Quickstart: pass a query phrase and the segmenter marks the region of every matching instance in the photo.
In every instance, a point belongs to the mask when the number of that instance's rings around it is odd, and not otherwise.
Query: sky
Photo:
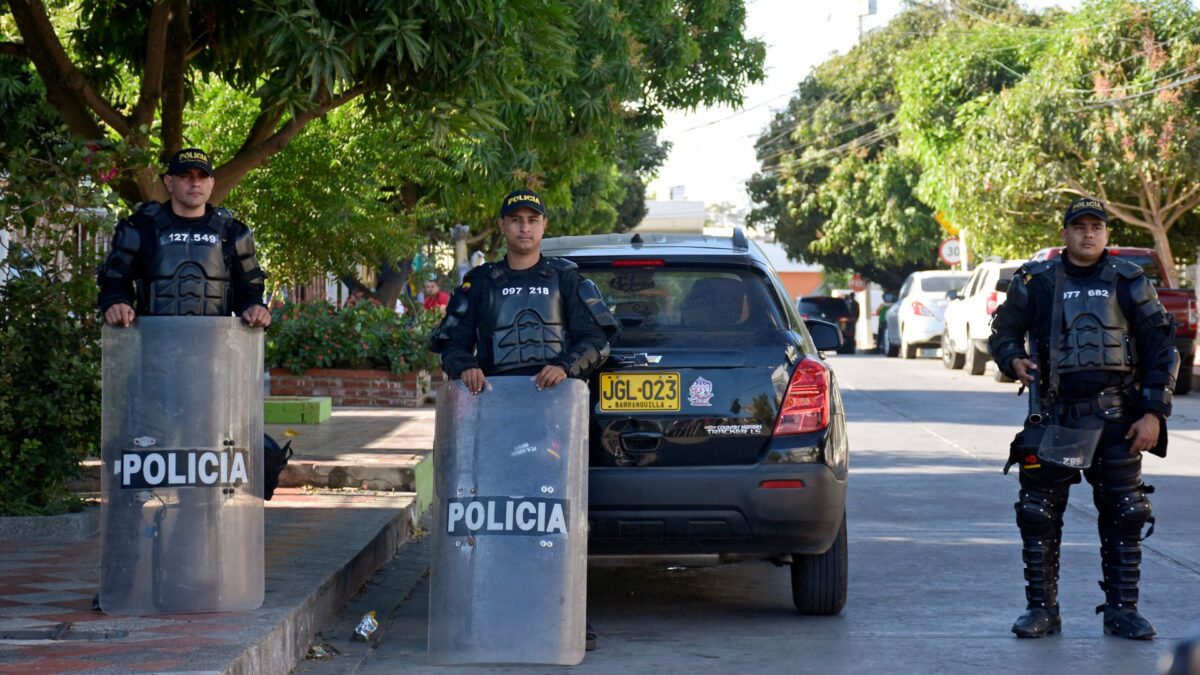
[[[766,79],[746,89],[743,108],[715,107],[689,112],[669,112],[659,139],[672,142],[672,151],[647,190],[647,198],[669,199],[672,186],[684,186],[684,198],[709,204],[729,202],[745,210],[751,206],[743,184],[758,169],[753,144],[777,111],[785,108],[798,83],[816,66],[835,53],[846,53],[858,40],[861,13],[863,32],[883,25],[903,9],[904,0],[876,0],[876,15],[866,15],[868,0],[747,0],[747,34],[761,39],[767,44]],[[1034,9],[1055,5],[1070,9],[1076,6],[1079,0],[1039,0],[1023,4]]]

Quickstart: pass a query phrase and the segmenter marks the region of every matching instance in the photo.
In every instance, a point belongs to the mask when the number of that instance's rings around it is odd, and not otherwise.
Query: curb
[[[365,546],[332,572],[296,606],[286,609],[286,615],[269,631],[239,654],[219,672],[229,675],[247,675],[263,673],[288,673],[305,660],[309,646],[322,627],[336,620],[346,605],[372,577],[376,571],[388,563],[412,534],[414,525],[420,515],[415,502],[399,510]]]
[[[100,506],[89,506],[82,511],[52,516],[32,516],[28,517],[12,516],[0,517],[0,539],[14,539],[83,541],[98,534],[100,527]]]

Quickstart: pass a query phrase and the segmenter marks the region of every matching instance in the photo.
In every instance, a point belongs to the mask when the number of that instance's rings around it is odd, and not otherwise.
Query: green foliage
[[[101,257],[95,243],[109,231],[117,199],[102,179],[115,177],[124,161],[126,148],[73,144],[49,136],[27,146],[9,149],[2,171],[8,180],[0,194],[0,223],[15,237],[0,270],[0,349],[0,479],[0,513],[14,515],[56,513],[79,505],[67,492],[65,479],[77,474],[81,459],[98,453],[100,434],[100,348],[94,270]]]
[[[369,300],[364,300],[352,306],[337,310],[325,301],[297,304],[289,303],[273,311],[273,321],[267,336],[266,361],[267,367],[281,367],[297,373],[314,368],[383,369],[399,374],[436,368],[438,362],[436,356],[429,352],[427,347],[430,334],[441,318],[442,314],[411,306],[404,316],[399,316],[390,308]]]

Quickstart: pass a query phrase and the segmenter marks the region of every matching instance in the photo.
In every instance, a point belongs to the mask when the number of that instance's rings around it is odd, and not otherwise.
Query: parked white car
[[[901,287],[896,303],[888,310],[886,317],[887,329],[884,333],[884,353],[890,356],[900,356],[906,359],[916,358],[918,349],[925,347],[938,347],[944,331],[943,312],[950,301],[946,292],[962,290],[970,274],[964,272],[944,271],[921,271],[910,274]]]
[[[941,341],[943,365],[951,369],[965,368],[972,375],[982,375],[990,358],[987,341],[991,333],[990,325],[994,312],[1005,299],[1006,294],[996,289],[998,280],[1009,281],[1024,261],[984,261],[976,267],[966,285],[949,304],[945,311],[945,330]],[[1002,381],[1006,378],[997,370],[997,379]]]

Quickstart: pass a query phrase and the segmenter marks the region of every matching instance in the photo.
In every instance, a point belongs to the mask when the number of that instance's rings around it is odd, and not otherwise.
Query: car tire
[[[848,570],[848,553],[846,519],[844,515],[835,541],[826,553],[814,555],[794,555],[791,567],[793,601],[798,611],[806,615],[835,615],[841,612],[846,602]]]
[[[901,330],[901,337],[899,349],[901,358],[904,359],[915,359],[917,356],[917,347],[904,340],[902,328]]]
[[[967,350],[965,356],[964,368],[970,375],[981,375],[985,372],[987,361],[987,355],[977,348],[972,340],[968,340]]]
[[[845,354],[856,354],[856,344],[852,341],[843,342],[842,348],[839,348],[838,353]]]
[[[1175,395],[1188,395],[1192,389],[1192,377],[1194,353],[1185,356],[1181,362],[1174,392]]]
[[[955,370],[963,368],[965,363],[965,354],[958,353],[953,348],[953,344],[949,336],[948,332],[944,332],[941,341],[942,361],[944,366],[948,369]]]
[[[884,354],[888,357],[897,357],[899,354],[899,346],[892,343],[889,332],[885,329],[883,333],[883,348]]]

